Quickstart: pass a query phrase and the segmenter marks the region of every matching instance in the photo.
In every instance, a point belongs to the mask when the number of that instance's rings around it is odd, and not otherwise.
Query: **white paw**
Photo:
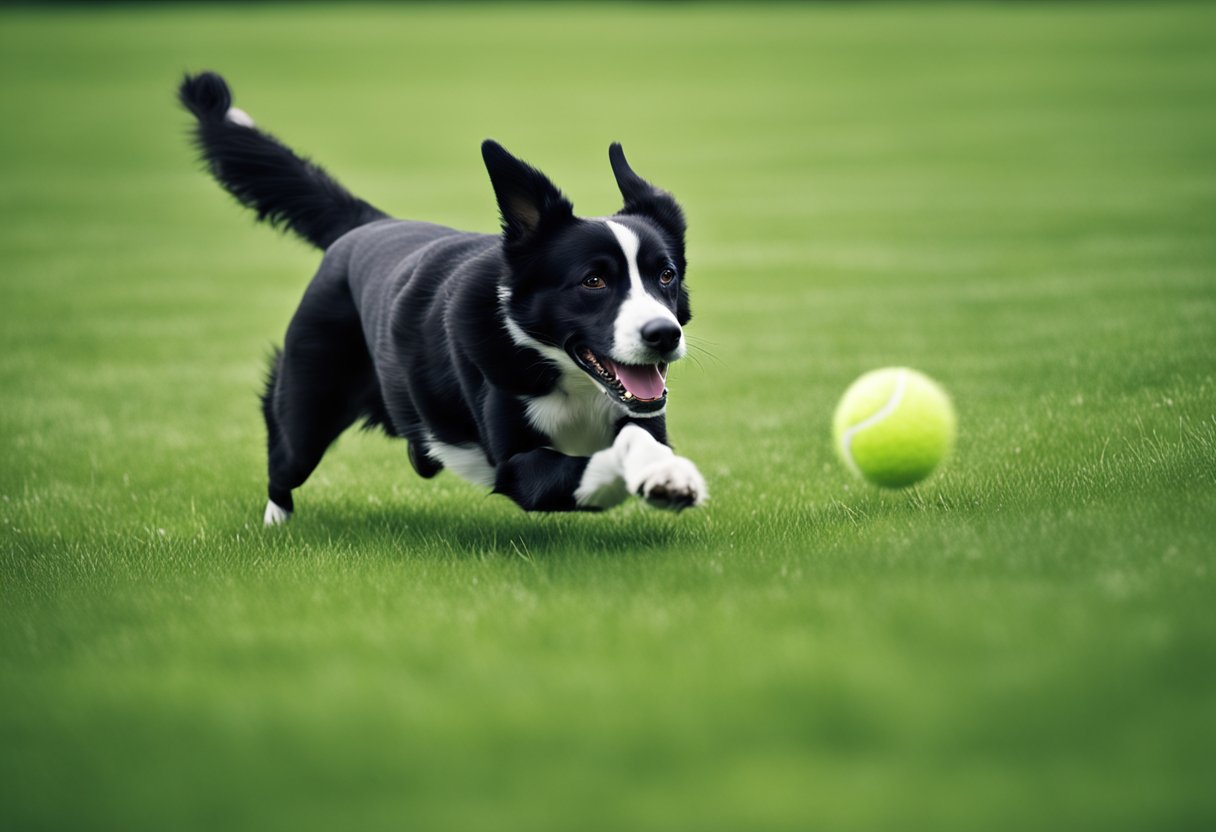
[[[671,456],[646,467],[641,471],[633,490],[653,506],[678,511],[703,504],[708,497],[706,482],[694,464],[684,457]]]
[[[272,501],[268,501],[264,515],[264,526],[268,528],[285,524],[292,517],[292,512],[284,509]]]

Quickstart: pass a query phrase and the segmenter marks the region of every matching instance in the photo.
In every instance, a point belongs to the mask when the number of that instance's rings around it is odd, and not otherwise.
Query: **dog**
[[[545,175],[489,139],[480,146],[501,216],[501,235],[473,233],[419,221],[397,220],[350,193],[320,168],[257,127],[247,113],[233,106],[231,90],[221,75],[205,72],[183,78],[178,100],[196,119],[191,133],[202,160],[217,181],[262,221],[290,230],[325,252],[273,359],[261,403],[268,436],[268,498],[263,521],[269,527],[288,521],[294,510],[293,492],[304,484],[332,442],[357,420],[407,441],[411,466],[425,479],[445,469],[510,499],[526,511],[598,511],[637,496],[653,506],[674,511],[703,504],[709,492],[695,464],[673,452],[666,435],[667,368],[687,353],[684,328],[692,317],[685,274],[685,217],[675,198],[634,173],[619,143],[611,145],[608,158],[624,202],[620,212],[605,218],[579,218],[569,200]]]

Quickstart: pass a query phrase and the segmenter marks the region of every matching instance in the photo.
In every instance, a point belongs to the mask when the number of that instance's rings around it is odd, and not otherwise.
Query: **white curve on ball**
[[[854,436],[858,433],[880,422],[892,414],[899,406],[905,393],[907,382],[907,372],[903,369],[899,369],[895,386],[888,401],[877,411],[866,419],[847,430],[842,437],[841,442],[843,455],[850,467],[856,474],[861,475],[861,471],[855,463],[851,450],[851,446]]]

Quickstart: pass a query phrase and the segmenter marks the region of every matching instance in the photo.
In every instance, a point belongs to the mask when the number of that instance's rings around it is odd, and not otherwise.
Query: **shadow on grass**
[[[704,524],[687,515],[680,517],[636,504],[605,513],[531,514],[473,502],[458,507],[448,500],[416,507],[364,506],[357,507],[317,506],[305,517],[294,519],[287,530],[269,529],[263,533],[271,538],[282,531],[288,532],[281,539],[299,543],[339,545],[361,551],[395,550],[404,554],[449,557],[494,555],[529,560],[533,557],[575,552],[623,554],[641,552],[689,543]]]

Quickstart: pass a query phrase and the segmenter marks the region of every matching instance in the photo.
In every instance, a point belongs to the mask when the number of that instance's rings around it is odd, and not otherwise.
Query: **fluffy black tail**
[[[258,217],[275,227],[287,227],[323,250],[349,230],[388,215],[351,194],[317,165],[299,156],[272,136],[257,129],[246,114],[233,108],[230,88],[222,77],[211,71],[183,78],[178,92],[179,100],[196,118],[194,141],[213,176],[243,204],[255,210]]]

